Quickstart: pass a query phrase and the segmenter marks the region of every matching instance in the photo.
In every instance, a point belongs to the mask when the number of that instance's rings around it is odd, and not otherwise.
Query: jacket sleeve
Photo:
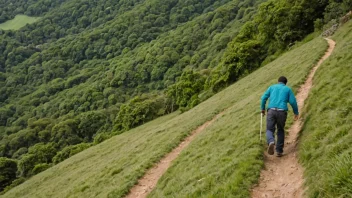
[[[269,87],[266,91],[261,98],[261,110],[265,110],[265,107],[267,99],[270,97],[271,87]]]
[[[289,102],[292,107],[293,111],[295,115],[299,115],[297,102],[295,97],[294,94],[290,88],[289,95]]]

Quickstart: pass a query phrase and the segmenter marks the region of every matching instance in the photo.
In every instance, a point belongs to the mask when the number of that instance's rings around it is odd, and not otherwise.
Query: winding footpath
[[[303,169],[298,161],[297,154],[297,139],[303,123],[304,122],[300,119],[293,123],[289,130],[289,134],[286,138],[284,156],[280,158],[274,156],[270,156],[265,152],[265,169],[261,173],[259,183],[252,191],[252,198],[299,198],[303,197],[304,191],[303,185],[304,181],[303,174]],[[300,113],[304,107],[304,102],[308,96],[313,84],[313,78],[316,71],[323,62],[330,56],[334,49],[336,44],[333,40],[326,38],[329,45],[329,47],[325,54],[311,71],[306,81],[300,88],[296,97],[298,104]]]
[[[191,135],[186,138],[175,148],[171,152],[166,155],[153,167],[147,171],[145,175],[140,179],[139,178],[138,184],[133,187],[130,191],[126,198],[145,198],[155,187],[157,183],[160,178],[166,171],[170,166],[172,161],[178,157],[182,150],[184,150],[195,137],[214,122],[216,120],[224,114],[225,110],[215,116],[212,120],[206,122],[191,133]]]

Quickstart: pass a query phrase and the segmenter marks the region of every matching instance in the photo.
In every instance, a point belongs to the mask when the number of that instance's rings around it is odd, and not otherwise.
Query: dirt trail
[[[145,175],[140,179],[139,178],[138,184],[133,187],[130,191],[126,198],[145,198],[155,187],[160,177],[164,174],[171,164],[171,162],[177,158],[183,149],[185,149],[194,138],[205,129],[209,126],[216,120],[223,115],[224,111],[215,116],[212,120],[206,122],[191,133],[191,135],[184,139],[178,146],[165,156],[153,167],[147,171]]]
[[[284,156],[280,158],[268,155],[265,151],[265,169],[261,173],[259,184],[252,191],[252,198],[298,198],[303,197],[304,190],[303,185],[304,181],[303,176],[303,169],[299,163],[297,157],[297,138],[302,126],[303,122],[300,118],[298,121],[295,121],[288,131],[289,131],[289,135],[285,138],[286,144],[285,142]],[[318,68],[331,54],[335,46],[335,42],[330,39],[325,39],[329,42],[329,47],[325,54],[311,71],[306,81],[300,88],[296,97],[298,104],[300,113],[301,112],[305,101],[313,84],[312,81],[315,73]]]

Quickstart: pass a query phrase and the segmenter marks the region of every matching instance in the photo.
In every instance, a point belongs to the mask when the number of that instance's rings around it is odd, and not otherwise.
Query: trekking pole
[[[260,129],[260,141],[262,141],[262,127],[263,117],[263,113],[261,113],[260,116],[261,116]]]

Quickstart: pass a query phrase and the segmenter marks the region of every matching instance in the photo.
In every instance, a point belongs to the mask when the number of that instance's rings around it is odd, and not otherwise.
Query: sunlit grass
[[[0,24],[0,29],[5,30],[17,30],[25,26],[25,25],[33,23],[40,19],[40,17],[32,17],[24,15],[16,15],[14,19],[10,20]]]
[[[300,158],[305,167],[306,183],[308,187],[308,197],[352,197],[352,99],[352,21],[342,27],[333,38],[337,43],[335,50],[328,60],[319,68],[314,79],[314,86],[308,100],[308,104],[305,109],[305,123],[300,141]]]
[[[163,156],[177,146],[185,136],[189,135],[193,130],[225,109],[229,108],[222,117],[206,130],[199,135],[180,156],[160,181],[156,189],[150,196],[155,197],[209,197],[221,197],[248,196],[250,187],[256,182],[263,164],[262,160],[263,146],[259,140],[259,104],[260,96],[270,84],[276,83],[277,78],[281,75],[286,75],[289,80],[289,85],[296,89],[305,78],[311,68],[324,52],[327,46],[326,42],[322,39],[316,39],[285,54],[272,63],[258,70],[189,111],[182,114],[176,113],[163,117],[110,139],[98,145],[92,147],[35,176],[19,186],[7,192],[4,197],[120,197],[126,194],[129,190],[148,169]]]

